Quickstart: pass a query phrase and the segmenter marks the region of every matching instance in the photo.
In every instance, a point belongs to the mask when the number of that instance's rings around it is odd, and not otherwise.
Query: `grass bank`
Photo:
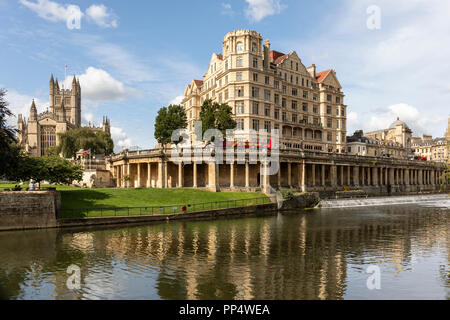
[[[44,190],[49,187],[56,187],[57,190],[61,191],[62,211],[59,216],[60,218],[138,215],[180,213],[182,205],[186,207],[186,212],[245,206],[267,203],[271,202],[264,194],[247,192],[212,192],[204,190],[192,189],[165,189],[143,188],[131,189],[109,188],[100,188],[92,189],[64,186],[55,186],[43,185],[40,190]],[[2,184],[0,187],[1,190],[14,187],[14,184]],[[27,185],[21,186],[25,189]]]

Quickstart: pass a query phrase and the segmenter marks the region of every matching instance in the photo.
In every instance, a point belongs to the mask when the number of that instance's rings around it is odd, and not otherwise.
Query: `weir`
[[[360,199],[343,199],[323,200],[316,206],[323,209],[355,207],[380,206],[392,205],[409,204],[420,204],[428,202],[442,202],[444,206],[448,206],[450,202],[450,196],[447,194],[434,194],[430,195],[421,195],[401,196],[379,197],[368,198]]]

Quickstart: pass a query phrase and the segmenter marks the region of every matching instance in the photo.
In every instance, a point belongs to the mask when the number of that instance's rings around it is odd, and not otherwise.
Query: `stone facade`
[[[347,137],[347,153],[353,155],[379,157],[387,157],[399,159],[406,159],[411,156],[411,136],[412,132],[406,123],[397,118],[397,120],[390,125],[389,128],[365,133],[361,130],[356,131],[352,136]]]
[[[435,138],[433,139],[431,135],[424,134],[422,137],[413,137],[413,141],[412,148],[414,152],[415,156],[425,157],[427,161],[446,162],[449,158],[448,141],[444,138]]]
[[[264,40],[259,33],[249,30],[237,30],[226,34],[222,45],[223,53],[213,53],[206,72],[201,80],[194,80],[186,86],[182,103],[186,110],[188,121],[188,128],[192,133],[194,129],[194,121],[199,119],[202,103],[207,99],[220,103],[227,103],[233,109],[233,116],[237,123],[238,135],[249,140],[248,129],[265,129],[269,132],[278,128],[280,135],[280,148],[324,152],[344,153],[346,149],[346,105],[344,105],[344,93],[334,70],[316,72],[316,65],[305,67],[295,51],[285,54],[271,49],[269,40]]]
[[[52,74],[49,84],[49,109],[42,113],[38,114],[34,99],[33,99],[28,120],[20,114],[18,116],[18,140],[26,152],[33,156],[40,156],[45,155],[47,149],[51,147],[59,144],[59,134],[81,126],[81,88],[79,80],[74,76],[71,90],[60,88],[58,81],[54,79]],[[101,130],[110,133],[110,123],[108,118],[104,117],[102,127],[89,127],[94,130]]]
[[[412,137],[412,146],[415,156],[426,157],[427,161],[445,162],[449,161],[450,157],[450,117],[448,120],[448,127],[444,137],[442,138],[435,138],[433,139],[432,135],[425,134],[421,137]]]

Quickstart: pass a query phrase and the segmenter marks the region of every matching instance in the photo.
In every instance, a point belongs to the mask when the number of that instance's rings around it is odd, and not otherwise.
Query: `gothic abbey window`
[[[41,126],[41,136],[40,134],[41,142],[41,156],[45,155],[46,152],[48,148],[56,145],[56,135],[55,131],[56,131],[54,126]]]

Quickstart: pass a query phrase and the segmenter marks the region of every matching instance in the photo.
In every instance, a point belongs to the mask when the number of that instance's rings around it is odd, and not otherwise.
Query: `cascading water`
[[[411,204],[423,204],[431,202],[439,202],[440,206],[449,207],[450,205],[450,196],[447,194],[435,194],[433,195],[421,195],[401,196],[379,197],[359,199],[341,199],[323,200],[316,206],[324,209],[333,208],[363,207],[364,206],[383,206],[388,205]]]

